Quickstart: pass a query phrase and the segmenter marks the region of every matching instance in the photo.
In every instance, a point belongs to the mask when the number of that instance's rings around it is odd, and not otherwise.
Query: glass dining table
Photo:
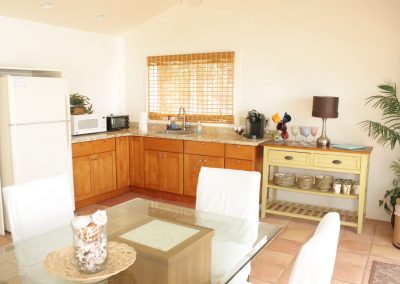
[[[134,248],[137,252],[135,262],[127,269],[100,282],[101,283],[219,283],[227,283],[265,246],[281,231],[281,226],[255,221],[250,221],[174,205],[143,199],[137,198],[106,209],[108,219],[107,226],[107,235],[109,241],[123,242]],[[27,240],[0,247],[0,284],[7,283],[76,283],[53,276],[45,270],[44,262],[47,255],[52,252],[73,244],[73,234],[71,226],[66,226],[61,228]],[[148,235],[139,240],[127,236],[134,234],[139,235],[145,231]],[[193,233],[185,237],[184,233],[189,230]],[[151,229],[155,231],[149,233]]]

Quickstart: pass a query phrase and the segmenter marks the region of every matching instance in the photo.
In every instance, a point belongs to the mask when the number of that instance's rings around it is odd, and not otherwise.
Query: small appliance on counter
[[[77,135],[94,133],[103,132],[107,131],[106,116],[99,115],[95,115],[91,114],[91,115],[86,114],[84,115],[71,115],[71,127],[72,129],[71,134],[73,135]]]
[[[255,110],[248,111],[248,115],[246,119],[246,128],[247,132],[246,137],[252,139],[256,139],[263,138],[264,134],[265,124],[266,120],[264,115],[260,113]]]
[[[107,131],[114,131],[124,129],[128,129],[129,127],[129,115],[115,115],[111,114],[110,116],[107,116]]]

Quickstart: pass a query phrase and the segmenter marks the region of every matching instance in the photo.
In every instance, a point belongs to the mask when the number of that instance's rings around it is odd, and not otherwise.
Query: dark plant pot
[[[391,222],[392,228],[394,228],[395,220],[395,215],[393,211],[391,217]]]

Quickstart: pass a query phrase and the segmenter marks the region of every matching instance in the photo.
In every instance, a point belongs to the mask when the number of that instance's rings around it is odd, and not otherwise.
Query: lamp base
[[[322,118],[323,125],[322,126],[322,131],[321,135],[317,140],[317,147],[324,148],[325,148],[329,147],[330,143],[330,139],[326,136],[326,118]]]
[[[329,147],[330,143],[330,139],[327,137],[322,135],[321,137],[317,139],[316,144],[317,142],[317,147],[325,148]]]

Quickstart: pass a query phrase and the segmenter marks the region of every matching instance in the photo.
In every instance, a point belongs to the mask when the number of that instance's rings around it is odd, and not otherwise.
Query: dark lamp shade
[[[321,96],[313,96],[313,102],[312,115],[313,117],[326,118],[337,118],[338,116],[338,109],[339,97]]]

